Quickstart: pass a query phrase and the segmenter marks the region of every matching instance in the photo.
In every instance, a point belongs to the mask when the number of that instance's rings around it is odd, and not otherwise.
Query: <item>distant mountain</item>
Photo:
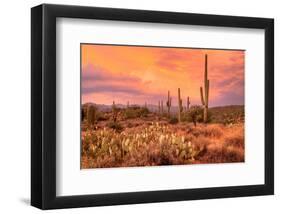
[[[244,105],[227,105],[225,106],[220,106],[210,107],[209,109],[213,111],[231,111],[229,112],[239,110],[244,110]]]

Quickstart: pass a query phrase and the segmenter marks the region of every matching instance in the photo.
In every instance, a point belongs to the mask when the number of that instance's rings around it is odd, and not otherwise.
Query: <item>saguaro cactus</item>
[[[178,88],[178,121],[181,122],[181,116],[183,109],[182,105],[182,101],[180,93],[180,88]]]
[[[203,107],[204,111],[203,115],[203,119],[204,123],[207,123],[208,117],[208,111],[209,95],[209,87],[208,70],[208,57],[206,53],[205,58],[205,65],[204,80],[204,97],[203,94],[203,89],[201,86],[200,88],[201,100]]]
[[[188,95],[187,100],[187,105],[186,110],[189,111],[190,105],[190,99]]]
[[[87,118],[87,121],[89,125],[94,125],[96,121],[96,116],[97,110],[95,106],[91,105],[89,105],[87,109],[87,116],[86,114]]]
[[[129,108],[130,104],[129,105],[129,101],[127,101],[127,108]]]
[[[112,108],[112,118],[115,123],[117,120],[117,110],[115,105],[115,101],[113,101]]]
[[[170,96],[170,91],[168,91],[168,98],[166,103],[168,111],[168,118],[170,115],[171,101],[172,99]]]
[[[158,114],[160,115],[161,114],[161,110],[160,101],[158,101]]]
[[[163,100],[161,100],[161,114],[162,116],[164,112],[163,107]]]

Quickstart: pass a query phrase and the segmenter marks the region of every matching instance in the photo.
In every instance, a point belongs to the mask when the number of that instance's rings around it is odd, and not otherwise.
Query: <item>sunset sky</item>
[[[127,104],[127,100],[132,104],[136,104],[143,105],[144,103],[158,105],[158,101],[161,100],[165,103],[167,99],[167,92],[169,89],[172,97],[172,105],[177,106],[177,89],[181,88],[181,96],[185,105],[186,97],[190,96],[191,105],[201,104],[200,97],[200,88],[204,83],[204,66],[205,54],[208,54],[208,74],[210,82],[209,102],[209,106],[218,106],[238,104],[244,104],[244,51],[238,50],[218,50],[179,48],[145,47],[131,46],[103,45],[81,44],[81,49],[82,83],[81,87],[82,95],[82,103],[90,102],[100,104],[112,104],[113,100],[119,104]]]

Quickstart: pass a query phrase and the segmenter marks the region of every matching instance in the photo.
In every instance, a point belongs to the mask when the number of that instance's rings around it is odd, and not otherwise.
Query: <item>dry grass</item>
[[[201,124],[194,128],[191,124],[183,124],[171,125],[164,122],[160,123],[142,123],[137,126],[133,125],[129,126],[119,133],[109,128],[101,127],[97,127],[97,129],[87,129],[82,132],[82,157],[81,155],[82,168],[96,168],[142,166],[167,165],[209,163],[219,163],[244,162],[244,124],[241,123],[229,126],[225,126],[220,124],[211,124],[205,125]]]

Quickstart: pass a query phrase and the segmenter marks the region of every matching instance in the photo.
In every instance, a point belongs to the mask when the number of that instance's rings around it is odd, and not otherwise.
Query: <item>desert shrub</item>
[[[135,127],[135,123],[131,120],[132,125],[136,128],[128,129],[117,128],[120,124],[112,122],[107,124],[105,128],[99,127],[96,129],[88,129],[82,132],[82,148],[81,150],[82,156],[81,160],[82,168],[91,168],[143,166],[170,165],[181,164],[206,163],[219,163],[244,162],[244,128],[243,124],[237,124],[232,126],[228,126],[213,124],[204,125],[200,124],[195,127],[191,124],[185,124],[171,125],[166,122],[151,122],[144,124],[140,124],[140,127]]]
[[[136,111],[132,109],[128,108],[129,109],[126,109],[124,113],[126,115],[124,115],[126,119],[131,119],[139,117],[138,116],[137,111]]]
[[[244,122],[244,106],[227,106],[225,107],[215,107],[210,109],[210,110],[212,113],[212,122],[217,123],[221,123],[225,125],[232,124],[234,124]]]
[[[216,121],[219,122],[225,125],[233,124],[238,122],[238,118],[235,113],[223,113],[220,118],[220,119]]]
[[[225,134],[224,139],[224,144],[227,146],[232,146],[242,148],[244,148],[244,130],[240,128],[238,128],[232,127],[233,131],[227,134]]]
[[[236,147],[223,145],[221,144],[209,144],[206,148],[205,154],[202,156],[197,156],[201,163],[224,163],[239,162],[243,162],[244,160],[244,149]]]
[[[108,117],[106,117],[104,112],[98,111],[96,115],[97,119],[97,121],[104,121],[108,120]]]
[[[193,106],[192,105],[188,111],[183,113],[183,121],[191,122],[196,126],[198,122],[203,122],[203,111],[204,111],[202,107],[197,105]],[[212,118],[212,113],[209,109],[208,111],[208,116],[207,121],[208,123],[211,122]]]
[[[169,118],[171,118],[171,113],[170,116],[167,112],[163,112],[162,115],[162,117]]]
[[[199,136],[210,137],[208,138],[213,137],[218,138],[222,136],[223,132],[222,133],[222,129],[219,125],[215,124],[209,124],[211,125],[207,125],[197,126],[197,127],[193,129],[192,134],[196,136]]]
[[[148,108],[144,107],[141,107],[139,111],[140,117],[148,117],[146,116],[150,113],[149,112]]]
[[[107,122],[107,127],[108,127],[117,131],[117,132],[121,132],[123,129],[122,125],[120,123],[112,121],[111,120],[108,124]]]
[[[242,150],[242,149],[231,146],[224,146],[222,150],[222,159],[226,162],[244,162],[244,150]]]
[[[182,112],[181,117],[181,121],[184,122],[192,122],[189,117],[188,115],[188,111],[184,111],[186,112]]]
[[[225,140],[225,144],[229,146],[243,147],[244,145],[244,137],[240,136],[233,136],[231,137],[226,137]]]
[[[85,108],[81,108],[81,121],[83,122],[85,118],[86,114]]]
[[[132,106],[133,107],[129,107],[125,110],[124,115],[126,119],[132,119],[142,117],[148,117],[146,116],[150,113],[149,112],[148,108],[144,107]]]
[[[187,111],[184,115],[185,120],[189,122],[193,122],[194,126],[198,125],[197,124],[197,122],[201,122],[203,119],[203,108],[199,106],[191,106],[188,112]]]
[[[177,124],[178,122],[178,118],[174,117],[173,117],[169,119],[169,123],[172,124]]]
[[[209,145],[213,142],[208,138],[203,136],[198,136],[200,137],[193,138],[192,142],[194,145],[196,150],[199,151],[196,158],[198,158],[206,154],[208,145]]]
[[[207,146],[211,144],[212,142],[209,138],[202,136],[194,138],[194,140],[192,141],[196,147],[198,147]]]

